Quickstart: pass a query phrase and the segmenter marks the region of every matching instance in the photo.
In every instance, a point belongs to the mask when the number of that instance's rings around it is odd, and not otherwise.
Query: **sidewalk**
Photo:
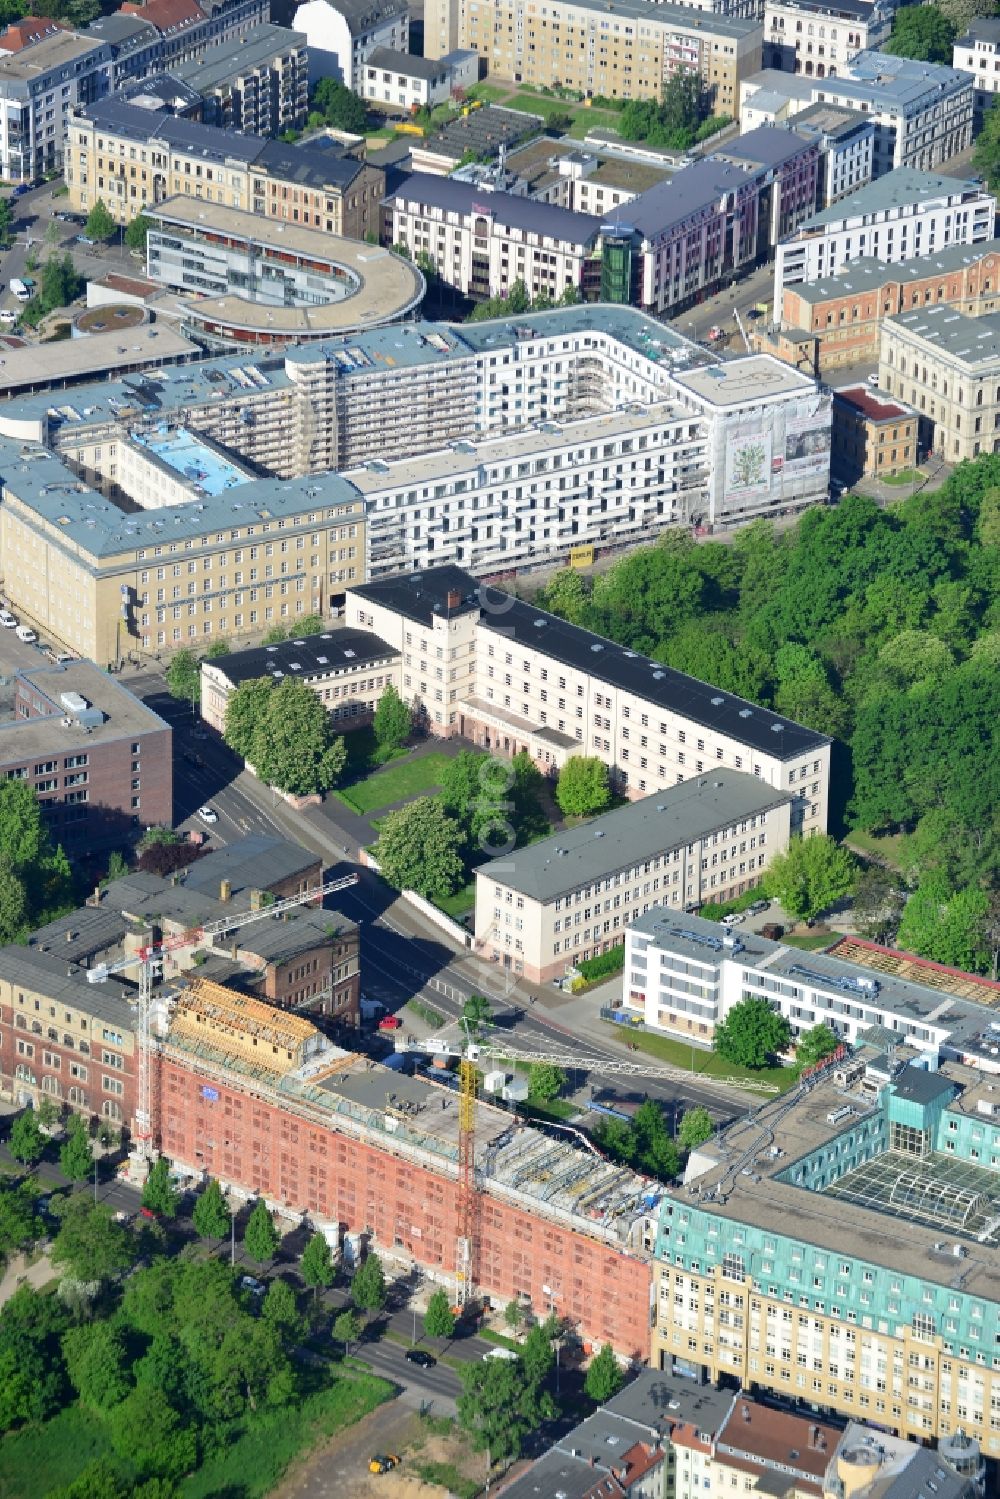
[[[0,1307],[12,1297],[22,1284],[29,1284],[34,1290],[39,1290],[50,1281],[56,1274],[47,1255],[43,1254],[39,1259],[28,1265],[24,1254],[19,1254],[12,1257],[5,1273],[0,1281]]]

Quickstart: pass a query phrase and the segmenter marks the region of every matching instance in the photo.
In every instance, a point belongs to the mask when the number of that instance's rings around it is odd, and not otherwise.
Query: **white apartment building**
[[[867,115],[860,111],[836,105],[813,104],[795,115],[790,125],[794,133],[817,142],[821,151],[821,178],[817,208],[828,207],[869,183],[873,177],[875,126]]]
[[[791,797],[744,773],[726,770],[691,779],[518,850],[508,851],[498,834],[496,857],[476,870],[475,948],[489,959],[535,983],[560,977],[568,968],[622,943],[627,926],[654,906],[668,904],[678,909],[708,901],[729,899],[759,882],[770,858],[788,848]]]
[[[775,305],[780,305],[784,288],[799,284],[810,284],[839,273],[852,259],[871,258],[888,263],[901,263],[932,254],[956,244],[970,245],[991,240],[995,235],[996,197],[977,183],[900,167],[811,217],[777,247],[775,271]]]
[[[433,107],[449,98],[452,87],[452,71],[447,62],[394,51],[380,46],[373,49],[362,66],[360,91],[363,98],[396,110],[409,111],[423,107]]]
[[[648,1028],[710,1043],[716,1027],[745,996],[764,997],[788,1019],[794,1036],[825,1022],[844,1042],[853,1043],[871,1026],[880,1026],[917,1050],[935,1055],[950,1037],[974,1028],[977,1011],[982,1030],[984,1009],[913,981],[872,971],[831,955],[801,951],[736,928],[731,933],[719,924],[669,909],[661,903],[636,919],[627,931],[622,1006],[643,1020]]]
[[[532,299],[544,294],[556,300],[567,290],[582,292],[588,259],[596,264],[596,283],[600,284],[600,220],[525,196],[489,190],[449,177],[420,173],[408,176],[384,202],[384,243],[407,249],[411,256],[428,255],[442,281],[466,295],[483,299],[506,294],[516,281],[523,281]]]
[[[725,768],[744,772],[792,796],[791,828],[807,834],[826,829],[831,740],[811,730],[628,650],[476,580],[459,568],[443,567],[348,587],[345,608],[347,626],[371,631],[402,652],[402,696],[417,704],[432,732],[444,736],[459,734],[503,755],[527,751],[544,770],[554,774],[572,754],[596,755],[609,765],[616,787],[634,799]]]
[[[62,166],[69,114],[76,106],[92,103],[109,92],[114,53],[109,42],[58,28],[14,52],[0,52],[0,177],[9,182],[30,182]]]
[[[975,17],[961,36],[956,39],[953,48],[953,67],[972,74],[974,91],[975,129],[979,130],[985,112],[1000,89],[1000,17]]]
[[[879,357],[879,389],[909,403],[921,416],[921,425],[935,451],[950,464],[973,459],[983,454],[1000,452],[1000,312],[973,317],[942,304],[902,312],[882,322]]]
[[[763,67],[820,78],[842,74],[845,64],[863,50],[880,46],[890,35],[894,7],[885,0],[797,0],[764,0],[763,18],[764,28]]]
[[[376,47],[403,53],[409,52],[409,19],[408,0],[305,0],[296,9],[291,24],[296,31],[306,33],[309,58],[309,82],[311,87],[323,77],[338,79],[355,92],[362,93],[365,63]]]

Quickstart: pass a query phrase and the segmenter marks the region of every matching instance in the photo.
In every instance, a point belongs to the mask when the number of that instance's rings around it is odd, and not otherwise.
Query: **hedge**
[[[624,964],[624,943],[621,943],[592,958],[579,961],[576,966],[585,980],[591,982],[621,971]]]

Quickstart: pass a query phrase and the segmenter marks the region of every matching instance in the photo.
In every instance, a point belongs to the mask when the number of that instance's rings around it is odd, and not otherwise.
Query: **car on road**
[[[743,923],[745,919],[745,914],[741,912],[727,914],[721,918],[721,924],[727,927],[731,927],[739,925]]]
[[[196,814],[199,819],[209,825],[215,825],[218,821],[218,814],[211,806],[207,805],[200,808]]]
[[[16,617],[5,607],[0,610],[0,626],[7,628],[16,628],[17,624]]]
[[[510,1362],[515,1361],[519,1358],[519,1354],[515,1350],[499,1346],[491,1349],[482,1355],[483,1361],[488,1361],[497,1360]]]
[[[10,200],[12,201],[17,199],[31,191],[32,184],[22,183],[15,186],[10,195]]]
[[[379,1020],[378,1025],[378,1030],[388,1032],[395,1031],[402,1028],[403,1021],[397,1016],[393,1015],[388,1015]]]
[[[405,1352],[405,1360],[422,1368],[427,1369],[435,1366],[437,1361],[436,1358],[423,1349],[415,1348],[411,1348]]]
[[[75,243],[85,246],[94,246],[96,242],[95,240],[85,234],[80,234],[75,237]]]
[[[264,1295],[266,1291],[266,1286],[258,1279],[249,1275],[244,1275],[241,1279],[241,1287],[255,1297]]]
[[[368,1469],[371,1474],[385,1474],[400,1465],[400,1456],[392,1454],[375,1454],[369,1460]]]

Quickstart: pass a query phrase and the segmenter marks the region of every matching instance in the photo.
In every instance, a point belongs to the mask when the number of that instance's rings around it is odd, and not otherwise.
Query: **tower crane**
[[[525,1052],[500,1041],[473,1041],[467,1027],[467,1041],[454,1041],[438,1036],[421,1041],[409,1035],[396,1037],[396,1052],[417,1052],[435,1057],[458,1058],[459,1098],[459,1189],[458,1200],[459,1234],[456,1252],[457,1304],[464,1305],[471,1297],[476,1280],[480,1193],[475,1181],[474,1158],[477,1093],[477,1062],[488,1060],[521,1063],[548,1063],[570,1070],[583,1070],[623,1076],[658,1078],[674,1082],[690,1083],[692,1074],[682,1068],[607,1057],[591,1057],[557,1051]],[[735,1087],[763,1095],[776,1095],[781,1091],[776,1085],[759,1080],[730,1077],[698,1078],[699,1087]]]
[[[153,982],[160,972],[164,955],[269,918],[357,883],[357,873],[306,890],[251,911],[240,913],[192,928],[158,942],[145,945],[129,956],[114,963],[98,963],[86,972],[88,981],[94,984],[106,982],[109,977],[137,968],[139,975],[138,1000],[138,1083],[135,1119],[134,1157],[140,1163],[150,1164],[154,1154],[152,1108],[152,1038],[151,1023]]]

